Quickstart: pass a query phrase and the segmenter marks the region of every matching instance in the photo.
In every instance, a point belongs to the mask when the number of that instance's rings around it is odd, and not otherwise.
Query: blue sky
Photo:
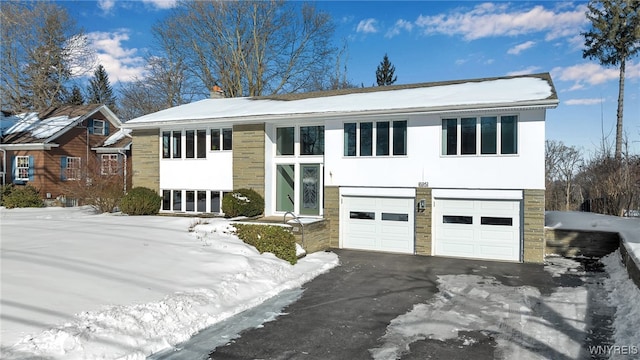
[[[596,62],[582,58],[583,39],[579,33],[587,30],[589,25],[585,16],[586,2],[545,1],[541,2],[515,1],[509,2],[443,1],[318,1],[315,6],[331,14],[337,26],[335,37],[336,45],[347,43],[347,70],[349,82],[370,86],[375,84],[375,70],[386,52],[396,69],[397,84],[473,78],[544,72],[550,72],[560,99],[559,108],[547,111],[547,139],[559,140],[582,149],[587,156],[600,145],[603,132],[612,144],[615,137],[618,73],[616,68],[604,68]],[[143,76],[143,58],[153,47],[150,28],[176,5],[176,1],[156,0],[128,1],[103,0],[99,1],[61,1],[87,34],[114,86],[125,83],[135,76]],[[633,153],[640,154],[640,58],[636,57],[626,65],[624,128]]]

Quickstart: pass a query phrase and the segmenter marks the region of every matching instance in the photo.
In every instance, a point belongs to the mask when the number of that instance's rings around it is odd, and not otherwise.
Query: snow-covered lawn
[[[294,266],[269,254],[261,254],[229,233],[229,222],[221,219],[206,219],[210,223],[197,225],[194,218],[166,217],[136,217],[94,214],[90,208],[0,209],[1,235],[1,291],[0,295],[1,359],[37,356],[55,359],[127,358],[141,359],[154,352],[185,340],[199,330],[259,304],[284,290],[298,287],[314,277],[338,265],[337,255],[330,253],[314,253],[303,258]]]

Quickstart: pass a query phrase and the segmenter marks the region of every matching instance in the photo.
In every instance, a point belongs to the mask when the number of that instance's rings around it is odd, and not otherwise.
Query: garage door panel
[[[507,200],[453,199],[435,199],[434,204],[434,215],[435,237],[434,246],[436,255],[502,260],[520,261],[520,201]]]
[[[342,247],[357,249],[413,253],[414,245],[414,217],[413,212],[414,198],[387,198],[342,196],[341,205],[341,241]]]

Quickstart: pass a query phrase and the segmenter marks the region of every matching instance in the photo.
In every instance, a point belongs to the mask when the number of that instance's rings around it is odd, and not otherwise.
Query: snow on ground
[[[0,209],[1,232],[1,291],[0,296],[1,358],[6,359],[32,357],[56,359],[122,358],[141,359],[154,352],[186,340],[196,332],[255,306],[285,290],[295,288],[338,265],[337,255],[330,253],[314,253],[303,258],[294,266],[269,254],[261,254],[229,233],[229,222],[222,219],[206,219],[210,224],[197,224],[198,219],[160,216],[140,217],[97,215],[89,208]]]
[[[413,309],[391,321],[383,338],[381,346],[370,351],[374,359],[399,359],[402,353],[409,350],[409,345],[417,340],[430,339],[443,341],[458,338],[458,331],[480,331],[495,338],[498,345],[497,354],[502,359],[537,359],[560,358],[575,359],[580,358],[584,338],[586,309],[588,303],[586,287],[561,287],[549,296],[543,296],[536,287],[524,286],[516,287],[503,285],[494,278],[475,275],[438,275],[439,293],[428,303],[415,305]],[[554,273],[560,273],[559,268],[578,268],[578,262],[564,262],[552,265]]]

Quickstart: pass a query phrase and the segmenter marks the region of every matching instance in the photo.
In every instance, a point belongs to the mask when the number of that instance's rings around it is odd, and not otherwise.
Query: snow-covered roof
[[[119,129],[119,130],[110,135],[104,142],[94,149],[97,150],[101,150],[105,151],[110,149],[112,152],[118,150],[125,149],[129,149],[132,143],[132,139],[131,135],[132,129]]]
[[[293,116],[314,116],[379,112],[424,111],[440,111],[448,109],[459,109],[533,105],[552,107],[557,105],[558,99],[549,74],[541,74],[432,83],[350,89],[302,94],[293,94],[262,97],[252,97],[217,99],[207,99],[149,114],[127,121],[124,126],[130,128],[142,128],[167,123],[204,120],[239,121],[250,119],[279,118]]]
[[[65,105],[59,107],[53,108],[40,112],[28,112],[14,115],[0,114],[0,132],[4,144],[22,144],[45,143],[56,138],[84,119],[100,111],[108,118],[114,119],[115,125],[120,126],[120,121],[105,105]]]

